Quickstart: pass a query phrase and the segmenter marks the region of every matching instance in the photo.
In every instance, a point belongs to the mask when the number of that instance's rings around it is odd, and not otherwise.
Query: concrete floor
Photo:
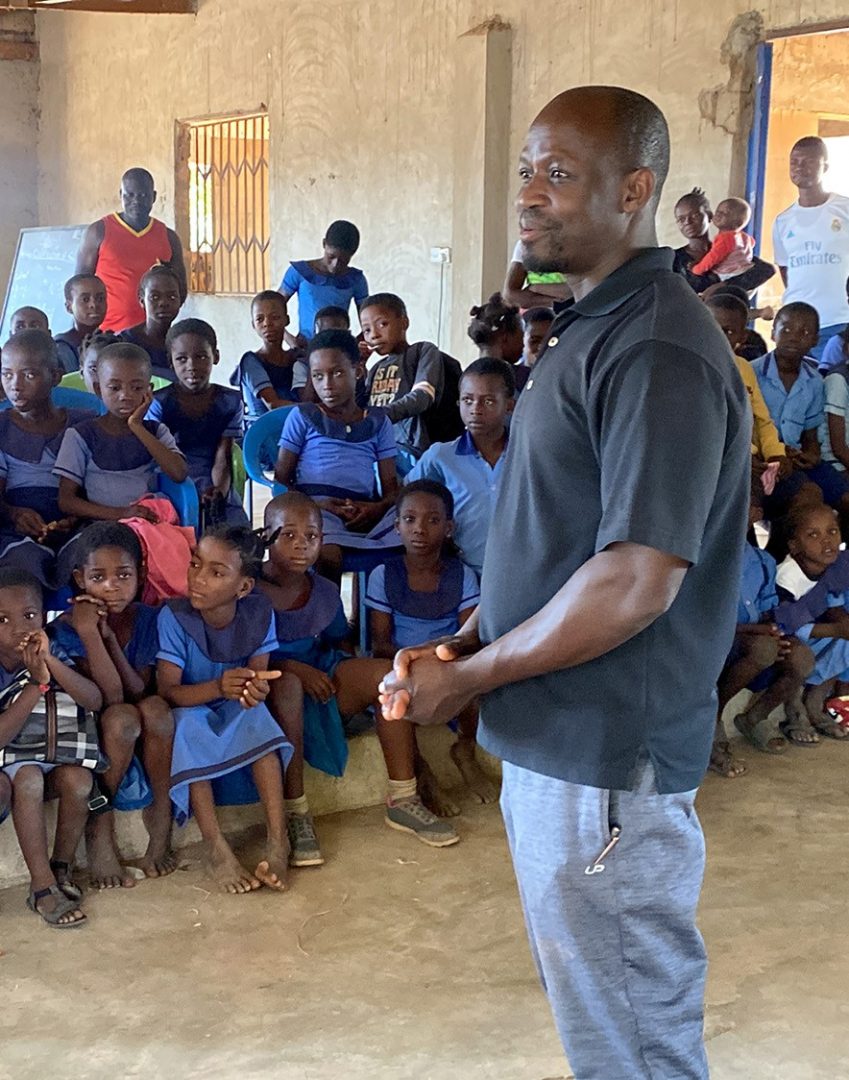
[[[166,880],[88,899],[89,926],[61,936],[24,909],[22,887],[0,892],[0,980],[3,1014],[0,1077],[19,1080],[57,1075],[96,1080],[112,1077],[224,1080],[564,1080],[569,1074],[530,962],[498,812],[494,807],[469,809],[459,821],[464,841],[454,848],[436,852],[384,827],[379,808],[320,819],[320,831],[328,863],[323,869],[299,871],[286,897],[264,891],[241,899],[207,893],[194,848],[185,852],[186,868]],[[714,1080],[832,1080],[849,1076],[846,987],[849,940],[845,910],[849,881],[845,837],[849,749],[829,742],[816,751],[791,751],[782,759],[749,753],[750,776],[730,783],[710,776],[699,799],[710,851],[701,918],[711,960],[706,1027]]]

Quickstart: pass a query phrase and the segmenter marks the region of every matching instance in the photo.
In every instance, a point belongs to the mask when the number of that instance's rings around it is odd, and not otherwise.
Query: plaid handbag
[[[14,740],[0,748],[0,767],[22,762],[37,762],[60,765],[77,765],[98,772],[104,772],[110,762],[99,746],[95,714],[78,706],[68,694],[52,685],[43,695]],[[9,708],[30,681],[29,673],[25,670],[16,676],[8,687],[0,693],[0,713]]]

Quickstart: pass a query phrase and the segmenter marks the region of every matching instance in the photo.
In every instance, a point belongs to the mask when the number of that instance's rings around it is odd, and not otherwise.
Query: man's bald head
[[[621,166],[624,173],[643,168],[649,169],[655,177],[655,188],[651,204],[656,205],[669,171],[670,145],[668,125],[662,112],[649,98],[627,88],[611,86],[583,86],[564,91],[546,105],[531,125],[531,130],[538,125],[570,124],[594,133],[600,144],[609,149]]]
[[[127,170],[122,177],[122,184],[129,182],[146,186],[153,192],[155,185],[153,176],[148,170],[142,167],[134,167]]]

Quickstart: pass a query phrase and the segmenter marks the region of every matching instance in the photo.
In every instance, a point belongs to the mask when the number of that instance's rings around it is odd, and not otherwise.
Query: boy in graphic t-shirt
[[[818,312],[820,324],[819,341],[810,354],[819,360],[828,341],[849,324],[849,302],[844,288],[849,270],[849,197],[827,192],[822,183],[828,167],[827,148],[822,139],[807,135],[793,146],[790,156],[790,178],[799,191],[798,200],[776,217],[773,229],[774,255],[786,287],[782,303],[803,301],[813,306]]]

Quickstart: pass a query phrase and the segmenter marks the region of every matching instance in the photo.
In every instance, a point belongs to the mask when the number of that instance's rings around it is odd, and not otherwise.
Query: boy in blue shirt
[[[507,419],[514,406],[515,382],[512,367],[503,360],[482,357],[464,370],[460,383],[460,416],[467,431],[453,442],[437,443],[428,449],[406,478],[407,483],[423,479],[435,480],[445,485],[454,497],[455,539],[463,561],[480,576],[508,438]]]
[[[825,421],[825,393],[823,380],[817,369],[816,361],[808,354],[818,340],[819,322],[816,310],[805,302],[795,302],[782,307],[776,315],[773,327],[774,350],[752,363],[767,406],[795,471],[802,471],[810,482],[820,488],[825,501],[835,509],[849,511],[849,478],[822,460],[818,431]],[[780,499],[782,486],[787,481],[780,481],[776,486],[774,496]]]

